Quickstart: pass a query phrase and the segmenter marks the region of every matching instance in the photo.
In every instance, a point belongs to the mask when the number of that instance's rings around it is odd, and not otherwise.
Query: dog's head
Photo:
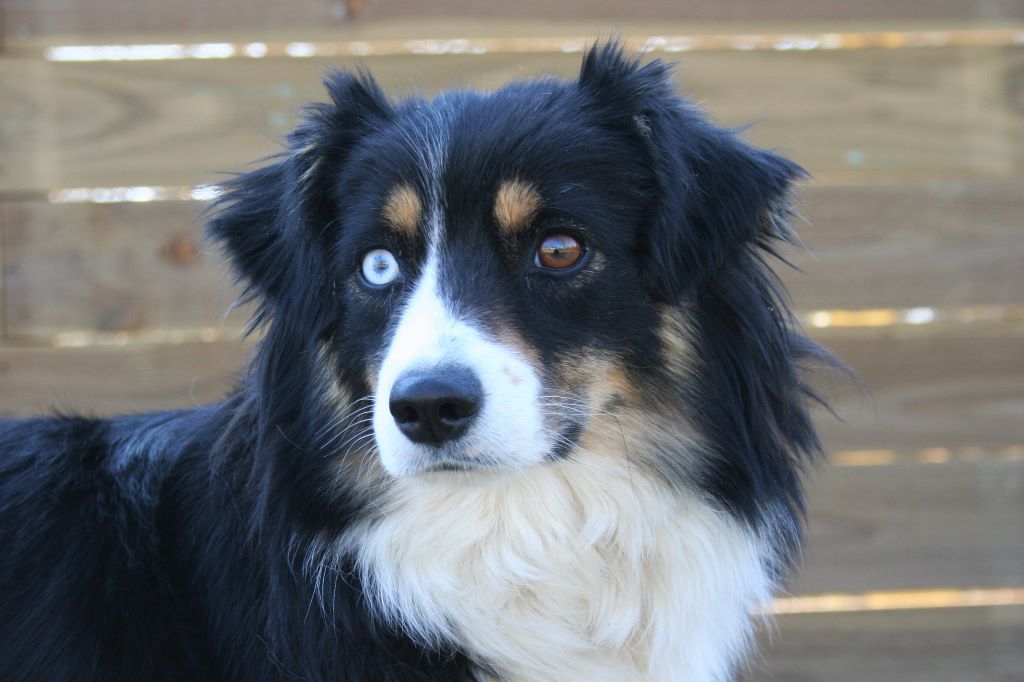
[[[611,44],[588,51],[577,81],[541,80],[515,83],[492,93],[457,92],[391,103],[368,76],[334,75],[326,83],[332,102],[313,106],[276,162],[229,182],[210,227],[261,304],[259,318],[269,328],[259,356],[265,435],[310,450],[321,468],[369,451],[391,477],[422,476],[427,472],[514,470],[585,454],[585,442],[609,423],[623,440],[618,447],[644,450],[638,456],[668,475],[687,475],[730,507],[744,509],[754,487],[775,488],[784,498],[793,495],[794,453],[814,445],[794,367],[799,344],[760,255],[777,239],[785,239],[790,184],[802,174],[797,166],[710,123],[674,92],[664,63],[635,63]],[[683,441],[701,446],[704,463],[675,447]],[[298,467],[294,446],[283,467]]]

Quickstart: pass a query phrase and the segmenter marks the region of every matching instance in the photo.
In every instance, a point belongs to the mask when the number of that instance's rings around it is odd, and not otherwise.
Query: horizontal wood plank
[[[1020,682],[1024,668],[1024,607],[999,607],[992,608],[931,610],[780,617],[764,660],[743,677],[743,681],[803,682]]]
[[[3,241],[6,246],[4,265],[7,335],[14,337],[44,337],[66,330],[92,330],[107,331],[191,327],[242,328],[248,311],[231,307],[239,291],[216,249],[203,241],[201,224],[196,220],[203,205],[193,202],[146,204],[49,204],[38,201],[0,204],[4,216]]]
[[[1012,0],[988,0],[980,3],[955,0],[903,3],[868,0],[853,4],[839,0],[790,0],[786,2],[756,3],[745,0],[644,0],[627,4],[610,0],[578,0],[555,3],[533,0],[510,3],[482,3],[469,0],[405,0],[390,2],[295,0],[286,4],[267,0],[229,0],[211,4],[202,0],[137,0],[128,4],[121,0],[6,0],[3,33],[11,39],[50,34],[93,35],[99,33],[169,30],[197,31],[323,27],[345,28],[346,21],[361,24],[398,19],[423,21],[459,17],[483,23],[511,19],[540,23],[555,20],[602,19],[606,20],[711,21],[731,25],[753,22],[860,21],[892,22],[907,21],[994,21],[1024,18],[1024,11]]]
[[[940,181],[911,184],[805,188],[802,211],[811,223],[798,225],[810,250],[790,249],[789,256],[802,272],[778,266],[799,310],[1019,303],[1024,292],[1024,241],[1020,237],[1020,198],[1024,193],[1024,179],[1001,181]],[[225,316],[233,299],[232,279],[219,254],[203,243],[199,216],[202,205],[193,201],[144,204],[54,204],[26,201],[1,204],[5,273],[6,331],[12,337],[44,338],[67,330],[106,331],[189,327],[236,328],[243,326],[246,309]]]
[[[1021,443],[1024,417],[1024,335],[1013,329],[976,330],[967,328],[930,333],[926,328],[905,335],[885,332],[868,336],[824,334],[821,341],[857,374],[854,382],[838,379],[831,383],[823,375],[817,379],[841,420],[822,412],[819,425],[830,450],[982,446]]]
[[[955,462],[941,465],[911,464],[878,467],[822,468],[808,479],[809,506],[805,561],[789,589],[794,595],[889,590],[1024,586],[1024,461],[997,461],[993,462]]]
[[[1024,179],[998,181],[953,180],[907,183],[878,183],[837,187],[810,186],[804,191],[801,212],[809,223],[796,225],[809,251],[794,250],[790,255],[799,272],[786,268],[778,269],[800,310],[964,305],[979,304],[1012,304],[1024,301],[1024,241],[1021,237],[1021,198],[1024,194]]]
[[[235,342],[175,344],[144,344],[121,348],[104,346],[77,348],[0,347],[0,417],[25,416],[56,411],[106,415],[188,407],[215,401],[225,396],[237,380],[247,357],[246,345]]]
[[[825,178],[869,177],[877,174],[924,177],[970,174],[1006,176],[1024,169],[1024,119],[1020,102],[1024,84],[1024,48],[978,48],[843,51],[694,53],[680,57],[679,80],[685,90],[728,126],[758,121],[748,138],[788,153]],[[290,59],[75,64],[13,58],[0,60],[0,191],[40,191],[57,187],[197,184],[217,179],[216,172],[236,169],[277,149],[275,139],[294,124],[296,107],[307,100],[324,98],[317,80],[328,67],[353,67],[354,60]],[[362,60],[391,92],[430,92],[461,85],[490,89],[514,78],[550,73],[569,77],[579,70],[579,54],[489,54],[474,56],[416,56],[370,57]]]

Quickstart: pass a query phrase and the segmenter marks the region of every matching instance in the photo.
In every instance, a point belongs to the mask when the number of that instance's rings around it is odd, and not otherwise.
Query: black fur
[[[697,395],[681,399],[694,408],[701,433],[707,434],[715,452],[702,484],[723,505],[752,524],[775,521],[794,547],[798,542],[803,504],[799,478],[802,461],[819,453],[820,445],[805,406],[805,399],[819,400],[798,374],[802,364],[832,366],[831,356],[799,333],[782,288],[764,258],[776,255],[777,243],[792,239],[788,223],[793,182],[807,175],[799,166],[769,151],[754,148],[737,139],[735,132],[714,126],[672,92],[666,64],[656,61],[643,66],[618,58],[614,43],[588,53],[582,68],[581,84],[598,89],[622,129],[633,123],[640,128],[652,166],[657,198],[648,221],[647,256],[656,297],[687,309],[695,326],[701,377],[695,385],[678,388]]]
[[[799,377],[799,364],[824,356],[795,330],[783,296],[764,260],[785,239],[790,185],[803,174],[797,166],[710,123],[672,92],[665,64],[638,65],[609,44],[587,52],[578,83],[549,80],[513,84],[490,96],[456,91],[433,100],[388,101],[368,75],[334,74],[326,83],[332,102],[312,106],[278,158],[225,184],[209,223],[259,308],[253,323],[264,334],[246,377],[232,396],[215,405],[186,411],[102,419],[59,417],[0,423],[0,677],[12,680],[465,680],[476,665],[453,644],[434,651],[379,622],[367,606],[354,571],[343,563],[322,597],[303,564],[313,543],[339,532],[365,511],[370,491],[330,475],[348,451],[320,436],[349,425],[323,397],[322,347],[330,350],[328,371],[355,397],[369,393],[367,381],[404,295],[402,287],[374,293],[353,283],[358,257],[378,239],[373,216],[387,189],[400,179],[426,191],[421,151],[439,134],[449,135],[444,179],[446,240],[471,258],[446,263],[445,287],[459,293],[458,303],[485,318],[513,319],[548,363],[586,348],[620,356],[635,383],[654,386],[665,399],[686,406],[714,452],[697,484],[722,507],[755,528],[776,527],[789,550],[799,542],[801,462],[819,448],[804,404],[809,392]],[[511,172],[530,176],[546,191],[543,221],[583,232],[600,247],[606,264],[600,275],[566,288],[552,277],[517,278],[515,247],[497,247],[478,226],[492,220],[480,198]],[[700,368],[687,386],[665,371],[665,349],[657,333],[658,311],[665,304],[685,309],[693,328]],[[412,238],[388,246],[414,264],[426,245]],[[573,443],[583,425],[572,424],[567,440]]]

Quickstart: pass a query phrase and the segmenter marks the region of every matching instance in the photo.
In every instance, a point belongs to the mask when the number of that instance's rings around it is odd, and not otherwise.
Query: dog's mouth
[[[497,472],[507,469],[500,462],[478,458],[470,458],[459,453],[441,452],[429,453],[409,465],[406,474],[418,475],[429,474],[476,474],[483,475]]]
[[[419,460],[410,466],[407,474],[483,474],[507,472],[522,468],[521,464],[515,462],[515,458],[498,457],[469,452],[457,447],[441,447],[429,453],[421,453]],[[581,420],[574,418],[566,420],[551,431],[551,444],[546,454],[530,458],[533,462],[530,466],[541,465],[570,458],[575,451],[584,430],[584,425]]]
[[[429,463],[423,466],[420,473],[465,473],[491,468],[480,464],[469,462],[447,459]]]
[[[493,462],[481,462],[449,457],[425,459],[409,465],[403,476],[411,476],[415,478],[423,477],[427,480],[452,478],[457,480],[484,479],[509,473],[512,469]]]

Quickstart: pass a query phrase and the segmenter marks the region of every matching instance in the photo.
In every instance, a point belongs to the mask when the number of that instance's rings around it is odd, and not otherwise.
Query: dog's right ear
[[[303,121],[286,137],[286,149],[261,168],[234,177],[218,187],[219,195],[211,207],[207,228],[209,237],[223,247],[238,277],[246,286],[246,299],[257,299],[272,306],[303,295],[292,287],[297,273],[303,273],[307,282],[320,265],[320,250],[315,247],[315,239],[336,216],[329,186],[330,178],[336,177],[354,145],[362,137],[392,117],[393,109],[375,81],[367,74],[336,72],[323,81],[332,101],[307,106],[303,111]]]

